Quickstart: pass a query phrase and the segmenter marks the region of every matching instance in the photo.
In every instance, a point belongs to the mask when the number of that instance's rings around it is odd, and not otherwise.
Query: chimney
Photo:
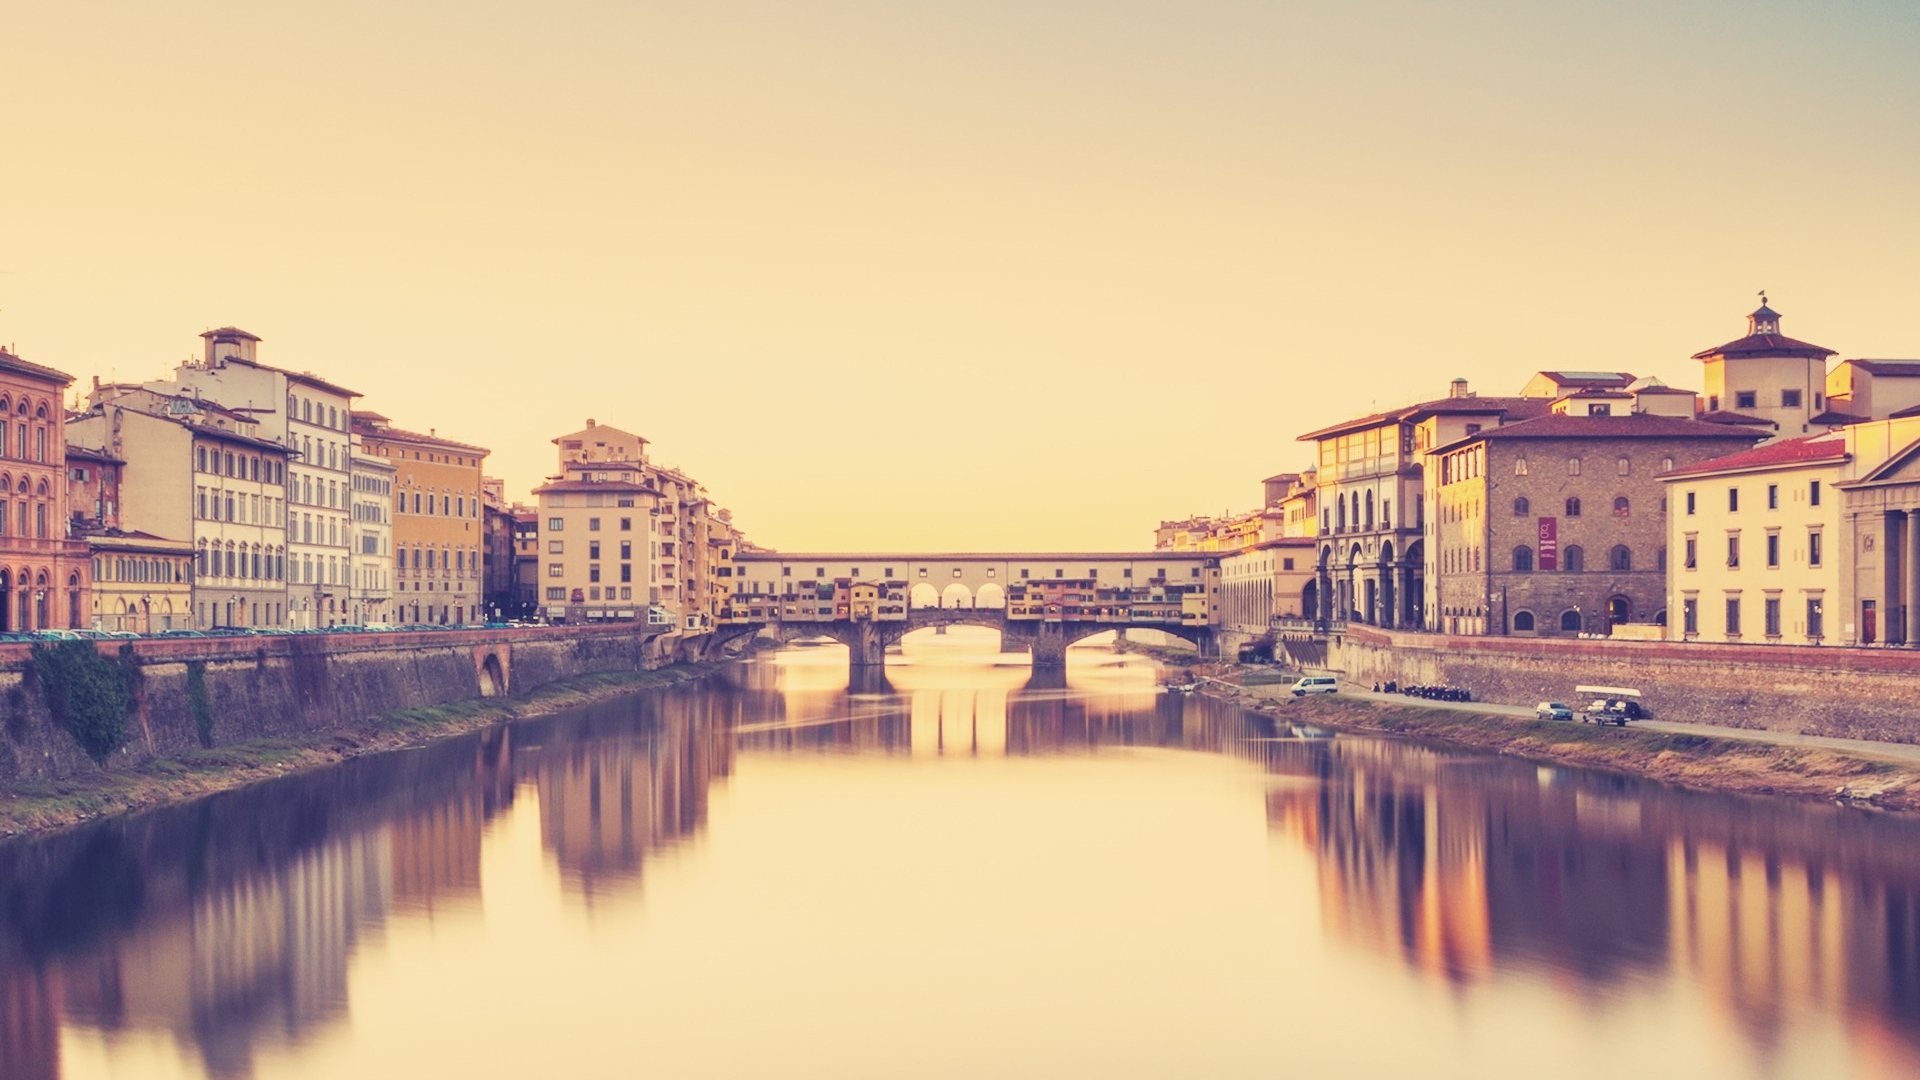
[[[586,421],[586,426],[589,430],[596,426],[596,421],[592,418],[588,418]]]
[[[1470,397],[1468,380],[1462,377],[1457,377],[1451,381],[1450,398],[1461,399]]]

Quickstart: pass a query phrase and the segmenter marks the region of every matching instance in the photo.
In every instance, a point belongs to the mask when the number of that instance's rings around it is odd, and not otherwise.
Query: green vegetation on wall
[[[208,689],[205,680],[205,661],[188,661],[187,667],[186,686],[189,703],[199,740],[203,747],[209,748],[213,746],[213,720]]]
[[[42,685],[52,717],[68,732],[95,763],[101,765],[127,741],[127,715],[131,699],[132,665],[103,657],[91,641],[60,641],[51,645],[35,644],[31,647],[29,668]]]

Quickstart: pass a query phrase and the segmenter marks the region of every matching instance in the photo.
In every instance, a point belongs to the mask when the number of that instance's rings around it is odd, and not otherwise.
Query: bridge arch
[[[932,585],[923,581],[914,583],[910,592],[909,607],[914,609],[939,607],[941,598],[939,591]]]
[[[974,607],[981,608],[1001,609],[1005,607],[1005,590],[996,583],[990,582],[981,586],[977,592],[975,598]]]
[[[940,594],[938,606],[945,608],[970,608],[975,607],[973,592],[966,585],[957,582],[948,585]]]

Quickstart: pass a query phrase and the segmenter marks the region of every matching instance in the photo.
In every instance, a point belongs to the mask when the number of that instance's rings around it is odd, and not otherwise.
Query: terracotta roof
[[[235,338],[257,342],[261,340],[258,336],[232,326],[227,326],[201,333],[200,337],[207,339]]]
[[[1753,334],[1694,354],[1692,358],[1704,360],[1716,357],[1764,355],[1827,357],[1836,354],[1834,350],[1777,334]]]
[[[1485,429],[1428,452],[1434,453],[1482,440],[1500,439],[1637,438],[1740,439],[1750,441],[1760,436],[1755,433],[1685,418],[1643,414],[1612,416],[1549,415]]]
[[[1845,460],[1848,456],[1844,439],[1821,436],[1809,436],[1783,440],[1705,462],[1676,469],[1663,474],[1663,478],[1671,478],[1768,467],[1809,463],[1833,460]]]
[[[1438,415],[1497,415],[1519,417],[1538,416],[1550,407],[1550,401],[1544,398],[1467,396],[1442,398],[1377,413],[1336,424],[1298,436],[1296,441],[1309,441],[1338,434]]]
[[[101,449],[92,448],[68,443],[65,448],[65,456],[70,460],[74,459],[95,461],[113,464],[126,464],[125,460],[114,456]]]
[[[1695,419],[1705,423],[1727,425],[1740,425],[1773,426],[1773,422],[1748,414],[1727,410],[1719,410],[1700,414]]]
[[[1581,388],[1585,389],[1623,387],[1634,381],[1634,375],[1623,372],[1566,371],[1542,371],[1537,374],[1563,388]]]
[[[592,481],[568,481],[554,480],[532,489],[534,494],[585,492],[601,492],[647,494],[659,494],[655,490],[636,483],[613,481],[596,482]]]
[[[486,448],[442,438],[436,435],[419,433],[383,425],[377,426],[362,419],[368,415],[378,415],[356,412],[352,414],[352,428],[366,439],[382,440],[468,451],[481,455],[487,455],[492,452]]]
[[[1889,418],[1905,418],[1909,417],[1920,416],[1920,405],[1916,405],[1889,413]]]
[[[1841,362],[1845,364],[1850,364],[1875,376],[1893,376],[1920,377],[1920,360],[1912,359],[1849,359]]]
[[[1834,426],[1866,422],[1872,418],[1865,416],[1837,411],[1829,409],[1809,418],[1809,424],[1814,424]]]
[[[74,377],[62,371],[27,361],[4,349],[0,349],[0,370],[53,381],[63,386],[74,382]]]

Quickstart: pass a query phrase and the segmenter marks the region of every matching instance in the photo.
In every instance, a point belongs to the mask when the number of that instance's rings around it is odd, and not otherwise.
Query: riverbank
[[[538,717],[645,689],[694,680],[713,672],[715,664],[680,665],[645,671],[603,672],[556,680],[517,698],[477,698],[386,713],[342,728],[305,735],[258,739],[154,760],[126,771],[98,772],[57,781],[22,783],[0,792],[0,838],[49,831],[108,816],[138,812],[368,755],[410,748],[483,729],[505,721]]]
[[[1207,683],[1203,691],[1282,721],[1353,731],[1421,738],[1545,763],[1624,772],[1696,790],[1772,795],[1863,804],[1891,810],[1920,811],[1920,765],[1839,750],[1633,727],[1607,727],[1519,718],[1458,707],[1438,708],[1415,701],[1385,703],[1327,694],[1296,700],[1285,683],[1245,687],[1218,680]]]

